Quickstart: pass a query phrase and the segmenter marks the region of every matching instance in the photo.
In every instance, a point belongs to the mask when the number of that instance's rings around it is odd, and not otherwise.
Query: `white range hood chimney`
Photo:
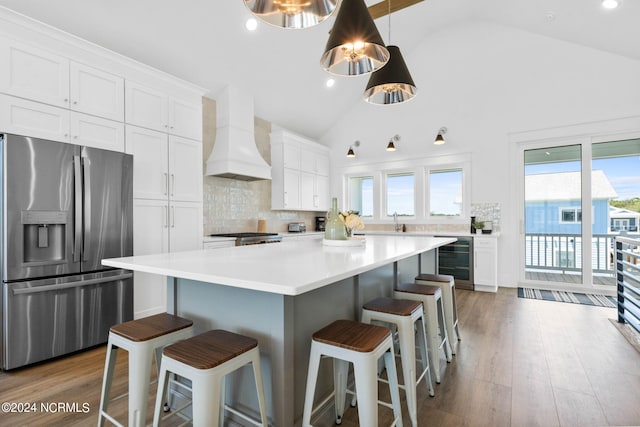
[[[271,179],[271,167],[263,158],[257,148],[254,133],[254,112],[252,96],[233,86],[227,86],[216,101],[216,113],[217,119],[216,138],[212,152],[206,164],[206,175],[210,175],[247,181]]]

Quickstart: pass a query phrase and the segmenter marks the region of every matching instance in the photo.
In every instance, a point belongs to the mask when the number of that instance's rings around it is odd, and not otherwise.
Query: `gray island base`
[[[367,236],[363,247],[324,247],[321,240],[303,240],[267,245],[259,245],[103,260],[105,265],[167,276],[168,311],[193,320],[198,333],[211,329],[225,329],[256,338],[259,342],[266,397],[270,423],[275,426],[300,426],[302,414],[311,337],[316,330],[337,319],[359,319],[362,303],[379,296],[391,296],[395,282],[412,281],[420,272],[434,272],[438,247],[456,240],[452,238],[398,236]],[[258,414],[258,405],[251,368],[246,367],[229,376],[227,383],[226,403],[252,415]],[[322,361],[322,373],[318,383],[317,402],[332,391],[331,361]]]

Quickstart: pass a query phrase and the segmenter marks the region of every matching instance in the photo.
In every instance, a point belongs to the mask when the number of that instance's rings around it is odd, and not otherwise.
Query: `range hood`
[[[227,86],[216,100],[217,109],[216,114],[217,118],[216,137],[213,149],[206,163],[206,175],[249,181],[271,179],[271,166],[264,160],[257,147],[254,135],[254,112],[252,96],[234,86]]]

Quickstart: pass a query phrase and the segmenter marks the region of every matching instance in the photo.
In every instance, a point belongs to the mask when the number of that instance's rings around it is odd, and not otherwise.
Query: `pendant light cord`
[[[388,45],[392,44],[391,43],[391,0],[388,0]]]

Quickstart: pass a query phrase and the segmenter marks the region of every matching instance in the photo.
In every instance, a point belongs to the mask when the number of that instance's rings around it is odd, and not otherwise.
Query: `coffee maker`
[[[322,216],[323,217],[315,217],[315,231],[319,231],[324,232],[325,230],[326,221],[326,217]]]

